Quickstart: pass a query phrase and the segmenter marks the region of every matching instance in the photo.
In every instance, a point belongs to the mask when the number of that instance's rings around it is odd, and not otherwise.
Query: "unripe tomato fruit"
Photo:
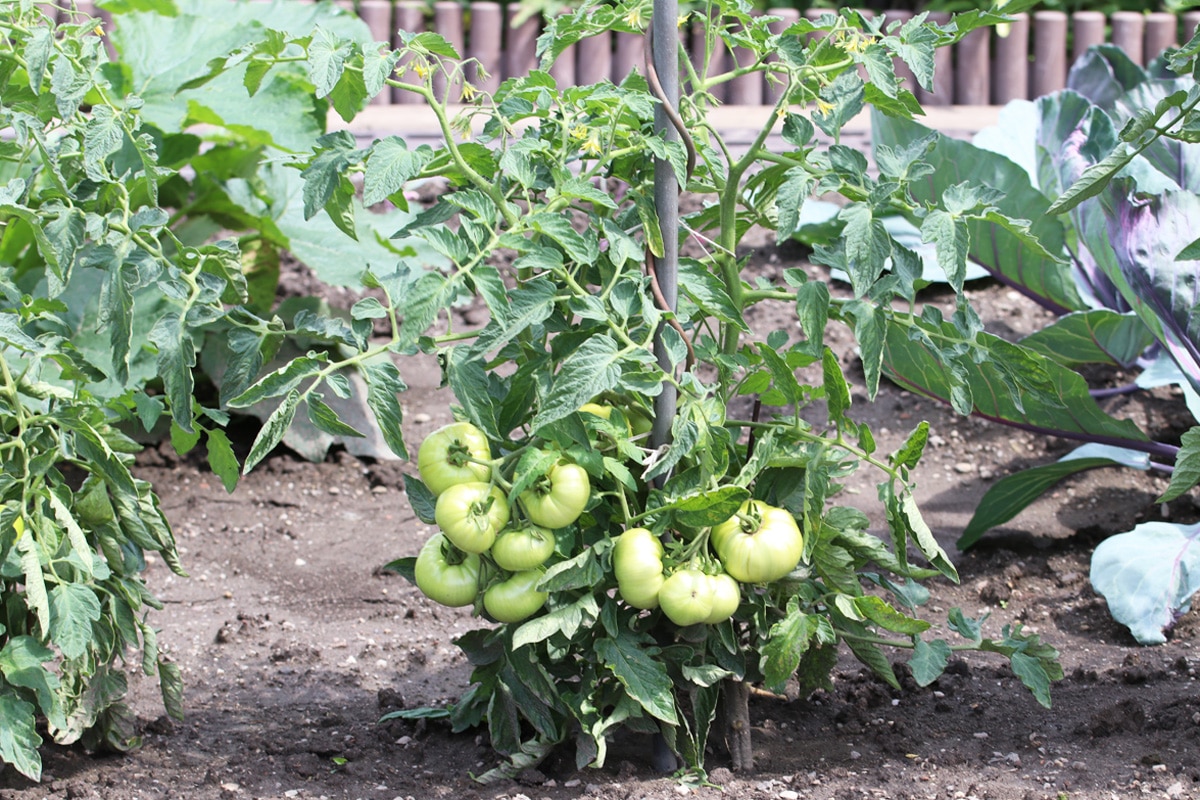
[[[659,603],[663,611],[670,620],[680,627],[706,622],[712,613],[712,587],[709,580],[709,576],[697,569],[686,568],[678,570],[665,580],[659,592]]]
[[[491,554],[497,565],[506,570],[516,572],[534,569],[544,564],[554,552],[556,544],[555,536],[550,530],[536,526],[529,526],[521,529],[510,528],[501,532],[491,547]]]
[[[468,422],[458,422],[443,427],[427,436],[422,442],[418,451],[418,470],[422,481],[436,497],[454,485],[469,482],[488,482],[491,477],[491,467],[468,459],[487,461],[491,459],[490,446],[486,437],[480,429]]]
[[[551,529],[558,529],[571,524],[580,516],[590,497],[590,485],[587,473],[581,466],[571,463],[559,462],[549,469],[544,479],[520,495],[520,501],[530,521],[537,525]]]
[[[418,587],[427,597],[446,606],[457,607],[472,605],[479,592],[480,560],[477,555],[457,551],[443,534],[437,532],[424,545],[418,555],[415,566],[415,580]]]
[[[712,605],[710,615],[704,620],[708,624],[717,624],[731,617],[740,604],[740,586],[736,580],[726,573],[708,576],[710,586]]]
[[[641,609],[653,609],[659,605],[658,595],[664,582],[662,558],[664,551],[660,540],[645,528],[629,528],[616,539],[613,551],[613,568],[621,597],[630,606]]]
[[[546,602],[549,594],[537,590],[536,586],[543,576],[542,570],[534,569],[516,573],[506,580],[492,585],[485,591],[483,601],[484,607],[488,614],[498,622],[509,623],[522,621],[538,611]]]
[[[456,547],[470,553],[482,553],[491,547],[498,533],[509,522],[510,510],[505,495],[499,488],[483,482],[470,482],[453,485],[439,496],[435,508],[435,521],[442,531]]]
[[[796,567],[803,553],[803,537],[791,513],[784,509],[773,507],[759,500],[750,500],[743,504],[738,513],[725,522],[713,527],[710,534],[710,542],[728,574],[741,583],[767,583],[784,577]]]

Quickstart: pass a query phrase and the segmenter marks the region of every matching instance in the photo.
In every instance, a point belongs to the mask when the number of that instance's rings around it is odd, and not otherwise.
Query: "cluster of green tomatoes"
[[[556,559],[556,531],[573,525],[588,506],[593,494],[588,473],[582,466],[560,458],[529,488],[516,495],[517,514],[494,473],[501,461],[493,458],[487,436],[470,422],[456,422],[431,433],[418,448],[418,469],[421,480],[436,498],[434,519],[439,529],[423,546],[415,562],[415,583],[427,597],[450,608],[481,604],[487,615],[498,622],[519,622],[539,612],[549,596],[539,586],[547,565]],[[750,499],[729,519],[709,529],[703,554],[690,547],[686,559],[668,558],[661,539],[646,527],[628,527],[613,539],[611,564],[620,598],[634,609],[660,609],[675,625],[716,624],[730,618],[740,605],[742,584],[764,584],[783,578],[797,566],[803,553],[803,537],[790,511]],[[589,402],[579,410],[609,419],[611,408]]]

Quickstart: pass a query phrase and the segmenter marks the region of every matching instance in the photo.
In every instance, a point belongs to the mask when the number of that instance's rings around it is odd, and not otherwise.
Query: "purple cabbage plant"
[[[1065,477],[1091,468],[1121,466],[1172,474],[1163,502],[1179,497],[1200,482],[1200,425],[1175,442],[1154,441],[1133,423],[1107,415],[1095,400],[1107,393],[1172,384],[1181,388],[1192,416],[1200,419],[1200,146],[1198,36],[1181,49],[1165,54],[1144,70],[1114,46],[1094,47],[1072,67],[1066,90],[1004,108],[998,125],[969,142],[941,136],[911,121],[874,117],[875,156],[882,169],[902,154],[918,153],[922,175],[903,214],[931,241],[931,217],[951,198],[966,195],[999,211],[994,221],[976,207],[960,248],[935,254],[950,283],[961,282],[973,265],[1055,315],[1055,322],[1014,344],[976,330],[971,346],[955,358],[927,341],[973,324],[973,311],[961,307],[949,323],[925,308],[923,335],[891,325],[886,331],[882,372],[899,385],[997,423],[1083,443],[1062,459],[1005,477],[991,486],[957,544],[966,550],[990,529],[1006,522]],[[1200,585],[1200,528],[1157,522],[1109,538],[1093,553],[1092,583],[1109,602],[1110,612],[1143,643],[1161,642]],[[1106,364],[1139,374],[1129,387],[1091,389],[1079,371],[1087,364]],[[1029,219],[1028,228],[1001,221],[1001,216]]]

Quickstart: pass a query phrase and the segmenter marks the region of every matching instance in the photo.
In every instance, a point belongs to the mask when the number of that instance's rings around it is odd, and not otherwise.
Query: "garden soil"
[[[10,769],[0,773],[1,800],[206,800],[392,798],[657,800],[682,797],[857,799],[1200,798],[1200,654],[1196,613],[1184,615],[1164,646],[1141,647],[1110,616],[1088,581],[1090,553],[1099,541],[1147,520],[1195,521],[1200,515],[1190,496],[1166,506],[1154,502],[1166,480],[1131,470],[1094,471],[1066,482],[965,554],[953,546],[987,488],[1003,475],[1062,456],[1071,445],[952,415],[943,407],[885,384],[872,404],[856,389],[853,416],[874,426],[882,451],[896,446],[921,419],[932,423],[931,444],[917,474],[919,501],[933,530],[954,557],[962,582],[932,581],[927,615],[936,620],[953,606],[986,619],[987,632],[1020,623],[1060,650],[1066,678],[1052,687],[1053,708],[1041,708],[998,657],[966,652],[932,686],[892,690],[848,657],[839,662],[831,690],[793,699],[757,693],[750,700],[756,772],[733,774],[719,744],[709,755],[711,786],[696,788],[652,770],[648,738],[616,738],[603,768],[577,769],[569,747],[513,779],[484,786],[472,779],[500,763],[479,730],[454,735],[443,722],[378,721],[387,712],[450,703],[468,687],[469,667],[452,640],[485,622],[429,601],[401,577],[380,570],[389,559],[414,554],[431,532],[409,509],[402,477],[411,463],[357,458],[337,449],[318,464],[281,449],[228,493],[199,457],[178,458],[165,444],[145,451],[138,472],[159,490],[190,578],[178,578],[153,559],[145,579],[166,608],[150,617],[186,682],[185,721],[165,717],[155,680],[141,677],[130,659],[131,700],[144,736],[143,748],[129,755],[89,754],[78,748],[44,747],[45,779],[32,785]],[[452,416],[434,359],[405,360],[405,433],[413,446]],[[1047,321],[1008,288],[985,281],[968,292],[991,330],[1012,338]],[[1180,398],[1161,391],[1104,400],[1111,413],[1133,419],[1160,437],[1178,437],[1188,422]],[[765,242],[754,253],[755,268],[775,277],[786,266],[808,266],[797,247],[778,249]],[[881,528],[871,474],[854,475],[837,502],[861,506]],[[851,376],[861,379],[847,334],[830,331]],[[752,322],[762,331],[795,325],[763,308]],[[1102,374],[1099,383],[1121,384],[1125,376]]]

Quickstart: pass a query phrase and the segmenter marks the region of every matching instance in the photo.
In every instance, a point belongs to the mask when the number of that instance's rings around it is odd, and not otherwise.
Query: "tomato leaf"
[[[760,665],[764,678],[764,685],[771,691],[782,693],[786,683],[799,666],[801,659],[812,643],[817,629],[816,617],[800,610],[798,601],[789,601],[787,616],[772,626],[768,634],[768,639],[762,650]]]
[[[38,747],[43,743],[36,727],[37,718],[35,707],[7,688],[0,692],[0,759],[11,765],[27,778],[35,782],[40,780],[42,767]]]
[[[92,640],[92,624],[101,618],[102,609],[94,591],[86,585],[71,583],[60,583],[48,592],[49,611],[52,639],[66,657],[73,659],[83,656]]]
[[[930,685],[942,675],[948,663],[951,652],[950,646],[943,639],[936,639],[929,642],[919,639],[915,641],[913,653],[908,663],[915,682],[922,687]]]
[[[630,631],[622,630],[616,638],[606,637],[596,641],[595,654],[613,673],[631,697],[653,716],[669,724],[677,724],[672,688],[673,684],[664,664],[652,657],[659,651],[657,647],[643,647],[641,642]]]
[[[367,403],[374,415],[384,439],[389,448],[401,458],[408,458],[407,448],[404,443],[402,428],[402,410],[399,399],[399,394],[407,389],[396,366],[388,359],[360,364],[359,368],[368,387]]]

